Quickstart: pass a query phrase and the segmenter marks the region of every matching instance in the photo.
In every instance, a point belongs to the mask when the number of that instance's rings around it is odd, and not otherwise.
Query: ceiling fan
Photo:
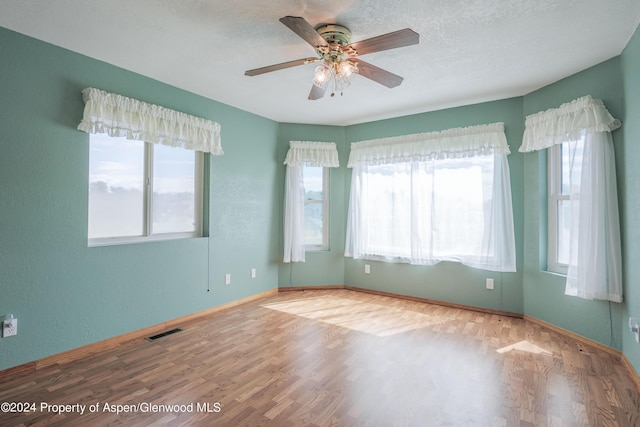
[[[417,44],[419,40],[419,34],[408,28],[352,43],[350,30],[343,26],[334,24],[324,25],[315,28],[302,17],[285,16],[279,20],[308,43],[316,49],[317,57],[304,58],[246,71],[245,76],[254,76],[291,67],[313,63],[323,62],[315,68],[313,83],[308,99],[315,100],[322,98],[331,81],[333,85],[332,97],[337,92],[341,93],[350,83],[350,75],[359,74],[373,81],[390,88],[400,85],[404,81],[402,77],[363,61],[358,57],[367,54]]]

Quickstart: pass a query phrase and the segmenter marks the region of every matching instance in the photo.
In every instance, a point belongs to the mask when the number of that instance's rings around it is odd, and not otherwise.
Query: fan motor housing
[[[329,24],[320,26],[316,30],[328,44],[337,44],[341,46],[344,46],[350,43],[351,35],[351,31],[347,28],[343,26],[335,24]]]

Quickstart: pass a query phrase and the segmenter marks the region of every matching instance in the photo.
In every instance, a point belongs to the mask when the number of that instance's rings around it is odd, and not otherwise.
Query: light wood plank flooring
[[[0,426],[73,426],[127,425],[210,426],[640,426],[640,397],[629,374],[615,356],[524,320],[345,290],[314,291],[286,292],[183,325],[183,331],[152,342],[140,339],[80,361],[46,367],[29,374],[19,374],[0,380],[0,402],[35,404],[35,410],[23,413],[0,413]],[[77,411],[57,414],[60,409]],[[83,415],[76,413],[85,405]],[[76,405],[65,408],[52,405]]]

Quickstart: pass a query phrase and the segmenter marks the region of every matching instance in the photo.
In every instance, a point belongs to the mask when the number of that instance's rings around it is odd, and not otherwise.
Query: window
[[[328,177],[329,173],[327,168],[339,166],[338,154],[336,144],[332,142],[298,141],[291,141],[284,163],[286,165],[285,184],[283,236],[284,250],[283,262],[305,262],[305,255],[307,250],[327,250],[329,246],[328,231],[329,214]]]
[[[304,166],[303,176],[305,196],[304,201],[304,221],[305,227],[304,236],[305,250],[327,250],[329,245],[328,230],[329,207],[328,182],[329,173],[327,168],[319,166]]]
[[[440,259],[452,259],[471,256],[482,251],[485,222],[490,215],[491,202],[485,203],[483,195],[491,195],[493,187],[493,155],[462,159],[443,159],[425,163],[403,163],[391,165],[375,165],[366,167],[361,172],[363,187],[360,209],[366,212],[367,228],[376,231],[367,234],[370,255],[401,259],[411,259],[413,237],[432,247],[434,257]],[[412,215],[418,215],[417,221],[412,221]]]
[[[347,234],[345,255],[357,258],[426,265],[431,265],[443,261],[459,262],[472,267],[494,271],[515,271],[515,245],[508,160],[506,156],[509,152],[502,123],[467,128],[352,143],[349,164],[353,168],[347,227]]]
[[[597,299],[622,302],[622,275],[620,233],[614,148],[612,132],[622,124],[608,112],[602,101],[585,96],[561,105],[526,117],[521,153],[549,149],[548,174],[548,247],[547,270],[566,272],[565,294],[586,299]]]
[[[367,230],[363,236],[364,253],[369,257],[421,264],[444,260],[455,261],[468,260],[474,263],[483,256],[496,257],[495,248],[487,243],[486,227],[489,231],[493,212],[494,172],[494,155],[455,159],[439,159],[426,162],[409,162],[396,164],[363,166],[353,170],[360,181],[360,198],[358,207],[363,228]]]
[[[548,271],[563,274],[567,273],[570,258],[569,252],[571,224],[571,206],[570,202],[571,184],[579,185],[584,145],[584,141],[582,138],[576,141],[569,141],[550,147],[548,155],[548,256],[547,267]]]
[[[91,134],[90,141],[88,238],[90,245],[94,245],[197,236],[201,235],[202,210],[203,156],[201,152],[117,137],[111,137],[104,134]]]

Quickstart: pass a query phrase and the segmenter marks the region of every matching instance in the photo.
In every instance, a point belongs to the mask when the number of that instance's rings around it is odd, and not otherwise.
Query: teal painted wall
[[[278,123],[268,120],[118,68],[0,28],[0,245],[0,315],[11,313],[19,319],[18,336],[0,339],[0,370],[188,314],[276,287],[278,282],[277,252],[280,221],[274,208],[281,198],[276,159],[278,147]],[[75,130],[84,109],[81,90],[89,85],[216,121],[221,124],[224,156],[207,159],[210,169],[208,221],[210,225],[210,237],[104,247],[87,247],[88,134]],[[224,286],[224,273],[232,273],[232,285]],[[257,279],[250,279],[251,267],[257,268]]]
[[[546,272],[546,172],[546,152],[527,153],[524,157],[524,212],[525,236],[523,285],[524,293],[524,313],[617,349],[621,349],[621,304],[598,301],[590,301],[564,295],[566,277]],[[616,57],[524,96],[524,116],[551,108],[558,107],[562,104],[586,95],[603,100],[606,106],[614,117],[622,118],[623,98],[621,79],[620,58]],[[618,181],[624,181],[624,168],[619,167],[622,159],[620,149],[625,145],[621,129],[613,132],[618,168]]]
[[[635,221],[640,210],[638,154],[639,123],[634,119],[640,112],[640,36],[637,32],[622,55],[523,97],[343,127],[277,123],[153,80],[0,28],[0,207],[0,314],[13,313],[19,320],[19,336],[0,340],[0,370],[281,286],[348,285],[527,314],[623,351],[640,372],[640,346],[634,343],[626,325],[628,315],[640,316],[640,267],[636,263],[640,242]],[[364,262],[343,257],[345,228],[351,172],[346,166],[350,143],[368,139],[482,124],[503,121],[512,153],[509,157],[513,197],[518,273],[498,273],[478,271],[452,262],[427,267],[370,262],[371,275],[364,275]],[[86,242],[88,154],[88,135],[75,130],[84,109],[80,91],[90,85],[220,122],[225,156],[207,159],[210,170],[207,217],[210,237],[117,246],[88,248]],[[545,155],[518,153],[525,116],[587,94],[603,99],[612,113],[623,120],[623,128],[615,132],[623,237],[625,301],[622,305],[587,301],[564,296],[563,278],[544,272]],[[284,199],[284,159],[290,140],[332,141],[338,144],[341,167],[331,170],[331,250],[307,254],[307,263],[282,264],[282,215]],[[487,276],[495,279],[495,291],[484,290]],[[225,273],[232,274],[232,285],[224,286]],[[249,279],[250,268],[257,268],[257,279]]]
[[[624,143],[617,152],[618,168],[618,174],[622,176],[619,182],[619,191],[621,195],[621,211],[623,235],[623,270],[625,299],[623,305],[622,323],[621,328],[623,332],[622,348],[627,358],[640,374],[640,346],[634,339],[628,328],[628,317],[640,318],[640,244],[640,169],[638,165],[640,161],[640,30],[639,27],[623,52],[622,57],[622,64],[624,96],[623,114],[621,118],[623,125],[621,131],[624,137]]]
[[[330,238],[330,247],[328,251],[315,251],[306,253],[304,263],[280,263],[278,287],[337,285],[345,284],[344,271],[344,261],[345,221],[346,213],[344,205],[345,195],[345,167],[348,157],[348,151],[345,143],[344,128],[335,126],[327,126],[292,124],[280,124],[278,159],[280,188],[284,189],[285,169],[283,163],[291,141],[304,141],[335,142],[338,150],[340,168],[330,168],[330,191],[330,218],[329,222]],[[282,190],[282,197],[278,204],[278,217],[283,219],[284,192]],[[283,261],[283,238],[281,232],[277,239],[280,242],[278,260]]]
[[[518,151],[522,138],[523,130],[521,97],[499,101],[455,108],[351,126],[346,128],[346,141],[352,142],[394,136],[426,132],[498,122],[504,122],[507,139],[512,153],[509,157],[512,191],[518,273],[500,273],[473,269],[457,263],[443,262],[433,266],[418,266],[359,260],[345,259],[345,277],[347,285],[456,303],[518,313],[523,311],[521,277],[523,229],[522,194],[522,156]],[[485,278],[494,278],[495,290],[486,290]],[[345,185],[347,195],[349,190],[351,173],[348,169]],[[364,263],[371,265],[371,274],[364,274]]]
[[[334,141],[338,143],[341,167],[331,171],[331,251],[307,253],[305,263],[282,264],[280,268],[279,286],[315,286],[341,284],[371,289],[519,313],[523,311],[521,273],[499,273],[477,270],[455,263],[441,263],[435,266],[415,266],[367,261],[371,266],[371,274],[364,275],[364,261],[344,258],[345,224],[351,180],[351,170],[346,167],[351,143],[363,140],[498,122],[505,122],[507,138],[513,154],[509,158],[511,173],[518,266],[522,264],[522,155],[517,152],[522,139],[523,127],[521,97],[506,100],[350,126],[346,128],[292,124],[280,124],[280,159],[284,160],[290,140]],[[485,278],[494,278],[495,288],[492,292],[485,289]],[[284,168],[280,179],[284,187]]]

